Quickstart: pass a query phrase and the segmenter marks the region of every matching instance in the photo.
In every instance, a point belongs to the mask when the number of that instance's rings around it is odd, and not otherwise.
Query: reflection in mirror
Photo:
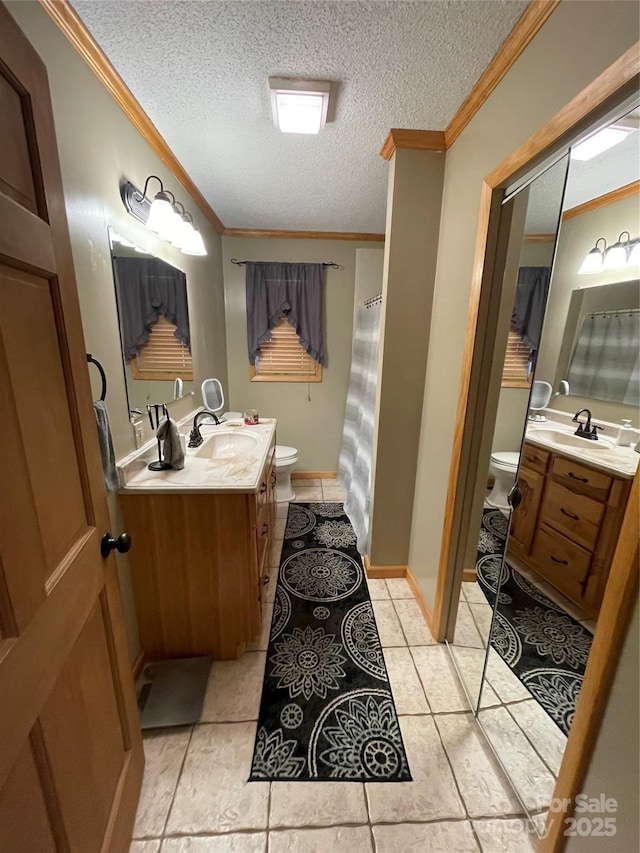
[[[629,446],[638,440],[640,393],[640,291],[631,251],[640,234],[638,211],[639,150],[637,109],[631,116],[626,142],[588,161],[570,159],[561,226],[555,246],[532,240],[531,222],[544,222],[543,193],[537,192],[539,177],[530,186],[520,266],[553,266],[545,304],[529,301],[537,337],[520,328],[522,274],[519,270],[479,535],[470,535],[470,550],[475,550],[476,575],[463,582],[452,654],[479,722],[529,815],[535,817],[548,809],[570,729],[627,500],[640,455]],[[609,246],[626,230],[632,244],[610,264],[605,253],[597,273],[587,276],[580,272],[584,258],[601,236]],[[631,421],[636,430],[625,429],[626,441],[616,426],[623,417]],[[556,220],[559,195],[548,209]],[[531,258],[533,251],[548,255]],[[545,176],[552,183],[552,167]]]
[[[141,251],[130,242],[109,229],[125,376],[130,413],[133,418],[146,413],[146,406],[153,403],[166,403],[193,391],[193,375],[186,278],[184,273],[161,260]]]

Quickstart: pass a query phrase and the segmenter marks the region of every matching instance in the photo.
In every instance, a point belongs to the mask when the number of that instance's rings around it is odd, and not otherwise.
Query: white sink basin
[[[584,438],[571,433],[567,433],[556,430],[548,429],[530,429],[527,433],[527,437],[532,440],[538,439],[544,442],[562,447],[568,447],[578,449],[587,452],[593,451],[597,452],[610,450],[614,444],[608,439],[599,437],[597,441]]]
[[[249,433],[226,429],[217,431],[206,438],[203,443],[195,451],[193,455],[200,458],[206,458],[216,461],[226,461],[234,457],[251,456],[256,452],[259,442],[258,436]]]

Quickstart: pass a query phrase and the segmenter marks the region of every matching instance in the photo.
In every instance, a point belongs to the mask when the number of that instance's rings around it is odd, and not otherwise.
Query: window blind
[[[501,384],[504,387],[530,387],[531,381],[528,373],[531,348],[523,342],[518,333],[514,331],[509,331]]]
[[[193,379],[192,357],[189,349],[177,340],[174,334],[176,326],[168,321],[164,316],[160,316],[151,328],[150,336],[147,342],[143,345],[138,354],[131,362],[132,377],[142,379],[173,379],[177,377],[187,380]]]
[[[256,360],[254,379],[272,380],[285,379],[313,380],[317,378],[320,365],[304,350],[300,344],[295,330],[286,319],[282,319],[271,331],[272,338],[260,346],[259,355]]]

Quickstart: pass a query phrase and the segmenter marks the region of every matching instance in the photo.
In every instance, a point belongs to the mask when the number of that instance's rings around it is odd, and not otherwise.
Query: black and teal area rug
[[[491,632],[491,645],[563,732],[567,735],[572,722],[592,642],[592,634],[504,559],[503,558],[509,522],[500,510],[485,508],[479,537],[477,567],[478,582],[489,603],[493,606],[498,596]]]
[[[291,503],[289,507],[277,585],[250,781],[276,780],[369,781],[412,781],[360,556],[355,546],[356,536],[341,503]]]

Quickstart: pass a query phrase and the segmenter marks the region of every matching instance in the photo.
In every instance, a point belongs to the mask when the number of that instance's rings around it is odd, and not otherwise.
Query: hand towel
[[[105,481],[105,486],[107,495],[119,488],[119,480],[115,461],[115,457],[108,415],[105,403],[102,400],[94,402],[94,409],[100,448],[101,458]]]
[[[163,441],[163,457],[164,461],[169,463],[174,469],[179,470],[184,468],[184,454],[181,445],[179,432],[176,423],[167,417],[161,421],[156,433],[157,438]]]

